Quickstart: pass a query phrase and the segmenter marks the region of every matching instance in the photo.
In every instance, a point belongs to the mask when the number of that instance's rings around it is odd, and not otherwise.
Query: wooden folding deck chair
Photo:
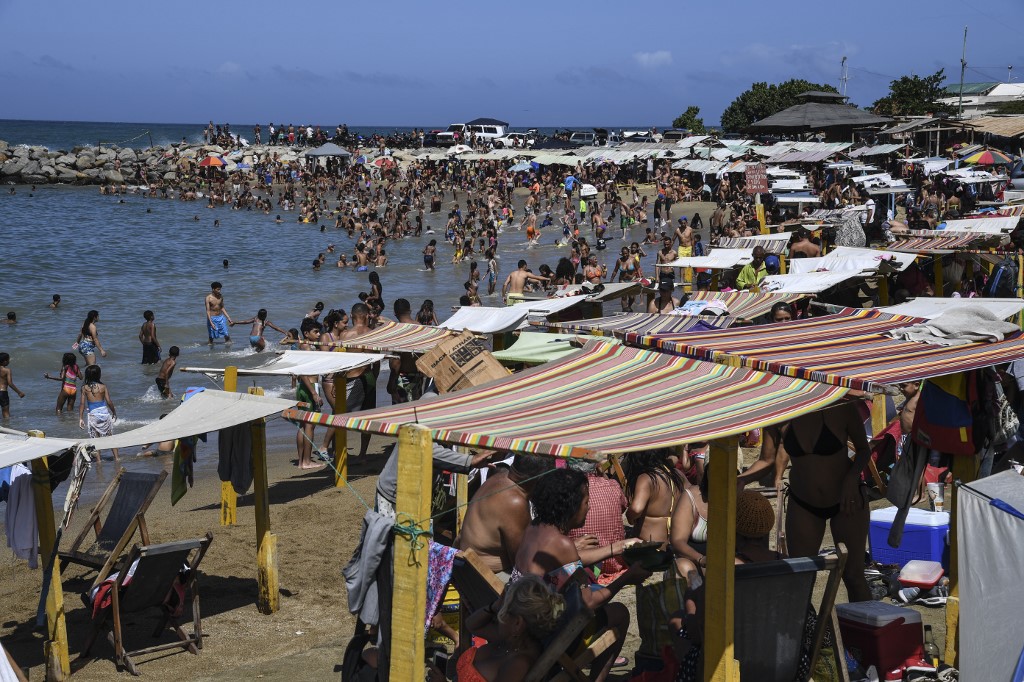
[[[66,551],[58,552],[61,573],[70,562],[96,569],[103,576],[110,573],[129,544],[138,528],[143,545],[148,545],[150,540],[144,515],[167,476],[166,470],[153,474],[128,472],[122,467],[110,483],[93,510],[85,526]],[[95,535],[95,540],[83,550],[82,546],[91,530]],[[113,500],[104,520],[99,521],[105,506],[113,495]],[[98,575],[93,585],[97,584],[101,579]]]
[[[135,544],[121,570],[109,585],[110,606],[98,611],[94,609],[93,628],[81,654],[82,658],[86,657],[99,633],[112,623],[108,638],[115,651],[115,662],[125,667],[134,675],[140,675],[132,657],[180,647],[196,655],[202,647],[202,635],[197,570],[213,538],[211,532],[202,538],[146,546]],[[123,619],[125,615],[157,607],[161,610],[161,618],[152,636],[157,638],[169,627],[178,635],[178,641],[128,651],[125,647]],[[186,634],[179,622],[179,615],[183,608],[186,593],[190,593],[193,624],[193,634]],[[93,608],[89,590],[82,598],[89,608]],[[108,579],[109,574],[101,574],[100,584]]]
[[[834,554],[822,557],[785,559],[776,561],[738,565],[735,570],[735,655],[740,664],[741,678],[769,682],[790,682],[796,678],[804,648],[805,632],[818,572],[828,572],[824,593],[817,607],[817,618],[813,633],[810,667],[812,673],[819,654],[827,626],[833,623],[833,608],[847,554],[845,547],[840,545]],[[845,671],[845,661],[837,660],[837,664]],[[833,627],[833,636],[838,638],[838,630]]]

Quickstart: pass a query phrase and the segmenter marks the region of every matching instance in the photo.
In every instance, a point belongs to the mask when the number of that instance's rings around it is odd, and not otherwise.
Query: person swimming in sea
[[[267,342],[263,336],[266,326],[283,334],[288,337],[289,332],[279,327],[268,320],[268,312],[265,308],[261,308],[253,318],[232,322],[231,325],[242,324],[252,324],[249,337],[250,346],[257,352],[261,352],[266,349]]]

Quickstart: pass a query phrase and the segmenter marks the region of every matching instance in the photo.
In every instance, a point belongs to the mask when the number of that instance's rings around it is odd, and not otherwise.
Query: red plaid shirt
[[[580,528],[571,530],[569,534],[571,538],[576,539],[588,534],[596,536],[600,544],[604,546],[625,539],[625,529],[622,516],[628,505],[621,487],[618,482],[602,475],[587,475],[590,504],[585,524]],[[604,573],[616,573],[627,567],[620,557],[613,557],[602,562],[600,570]]]

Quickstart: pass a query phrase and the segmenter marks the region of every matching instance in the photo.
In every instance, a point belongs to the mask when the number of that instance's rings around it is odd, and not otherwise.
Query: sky
[[[689,105],[699,106],[706,125],[717,125],[724,107],[756,81],[781,82],[795,77],[839,87],[841,57],[848,57],[847,93],[855,104],[866,107],[887,92],[890,80],[906,74],[929,75],[944,67],[948,83],[959,83],[963,29],[969,27],[966,82],[1005,81],[1011,64],[1013,81],[1024,80],[1024,43],[1015,35],[1024,24],[1023,0],[936,0],[908,3],[874,0],[846,3],[740,0],[698,3],[677,1],[504,3],[408,0],[276,2],[221,0],[164,2],[0,0],[0,119],[163,122],[295,123],[436,127],[481,116],[501,118],[517,126],[666,126]]]

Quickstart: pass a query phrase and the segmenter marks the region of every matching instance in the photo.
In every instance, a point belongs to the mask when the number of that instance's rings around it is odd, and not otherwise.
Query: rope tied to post
[[[395,522],[393,528],[396,534],[401,534],[409,537],[410,549],[409,557],[411,563],[420,564],[416,557],[416,553],[426,547],[426,543],[421,538],[426,537],[431,538],[433,535],[429,518],[426,520],[427,526],[426,530],[420,525],[425,522],[417,522],[408,514],[404,512],[396,512]]]

